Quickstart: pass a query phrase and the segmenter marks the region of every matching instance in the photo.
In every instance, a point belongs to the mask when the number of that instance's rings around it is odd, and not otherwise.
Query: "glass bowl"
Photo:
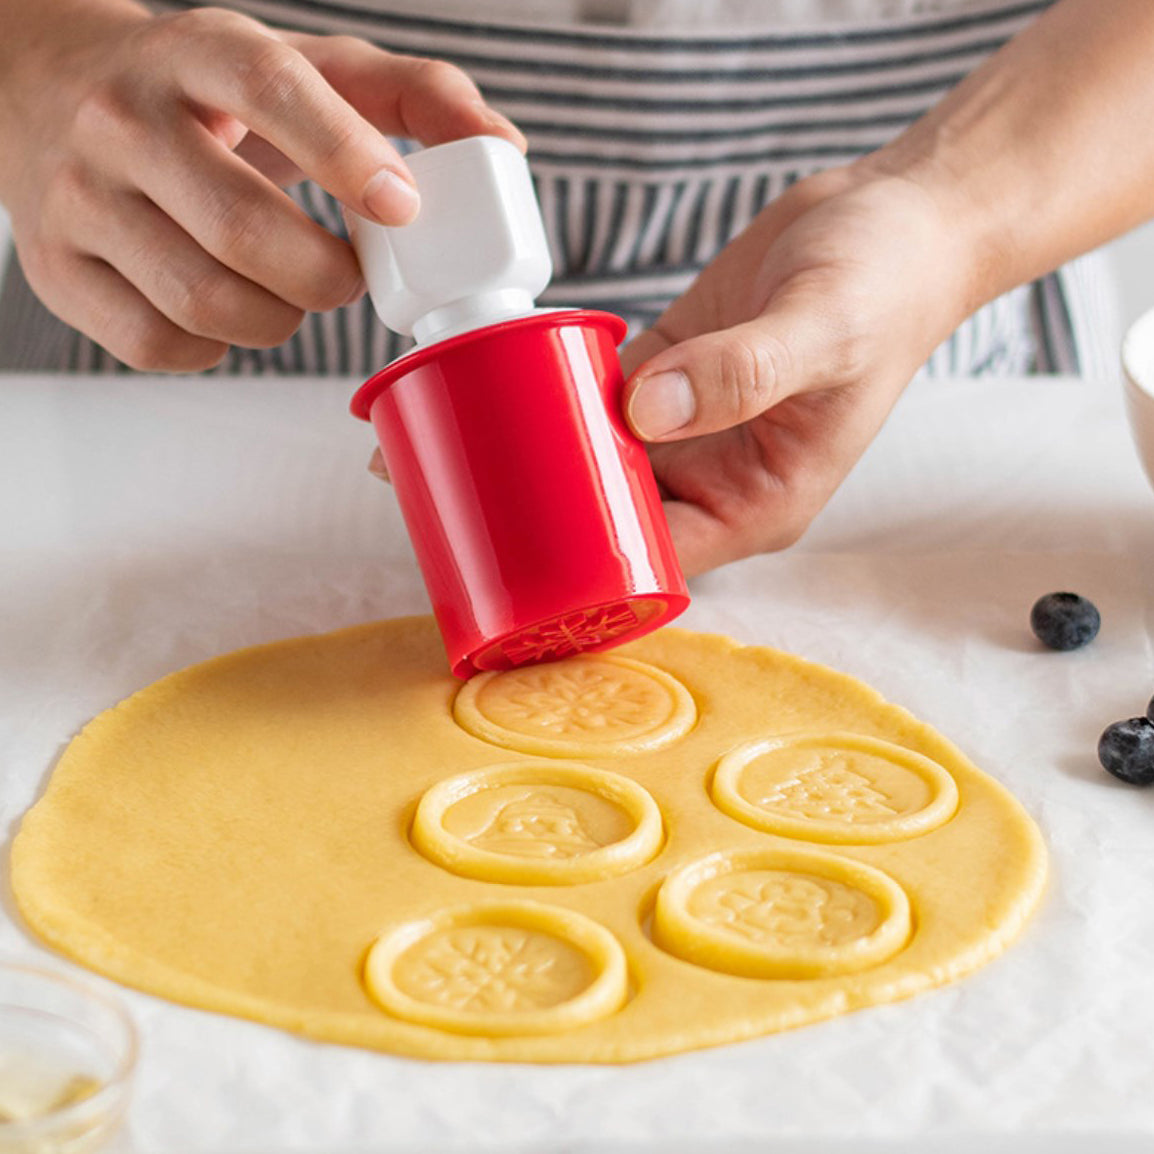
[[[87,1154],[101,1149],[113,1136],[125,1114],[138,1050],[137,1035],[131,1019],[118,1002],[85,983],[57,973],[25,965],[0,963],[0,1154]]]

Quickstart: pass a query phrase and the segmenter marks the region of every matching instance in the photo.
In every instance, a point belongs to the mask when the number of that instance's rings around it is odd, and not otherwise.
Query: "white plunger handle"
[[[514,145],[498,137],[477,136],[425,149],[405,157],[420,194],[421,208],[414,222],[402,227],[387,227],[346,211],[347,224],[376,312],[386,327],[425,343],[533,311],[533,301],[548,283],[553,271],[543,224],[525,159]]]

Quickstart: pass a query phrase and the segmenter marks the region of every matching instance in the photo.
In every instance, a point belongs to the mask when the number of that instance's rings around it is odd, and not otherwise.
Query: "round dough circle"
[[[930,758],[887,741],[858,734],[815,732],[756,739],[728,752],[718,764],[710,790],[714,801],[722,811],[754,828],[790,837],[837,844],[876,844],[918,836],[940,826],[954,815],[958,805],[958,788],[951,774]]]
[[[444,910],[385,932],[370,948],[365,961],[365,982],[371,996],[388,1012],[403,1020],[464,1035],[499,1036],[554,1034],[585,1025],[618,1011],[628,995],[626,957],[613,935],[597,923],[573,911],[528,901],[483,903]]]
[[[459,690],[454,705],[454,717],[464,729],[485,741],[525,753],[552,756],[610,755],[647,752],[670,745],[691,730],[697,718],[693,698],[682,683],[659,668],[616,654],[576,657],[560,662],[476,675]]]
[[[536,761],[505,764],[466,773],[441,781],[423,795],[415,813],[411,837],[417,849],[435,863],[459,875],[487,881],[526,885],[580,884],[617,876],[644,865],[660,850],[663,834],[661,814],[651,795],[640,785],[618,774],[581,765]],[[448,829],[455,808],[493,794],[496,801],[473,816],[466,831]],[[616,836],[611,824],[629,826],[623,836]]]
[[[12,891],[26,924],[48,944],[108,977],[179,1003],[250,1018],[314,1038],[425,1058],[525,1062],[628,1062],[755,1037],[916,994],[964,976],[1006,948],[1038,901],[1045,878],[1045,853],[1036,826],[1009,793],[939,734],[856,679],[776,651],[670,627],[633,642],[612,656],[664,674],[692,694],[697,719],[677,740],[646,750],[611,743],[580,761],[633,782],[660,810],[665,836],[655,856],[621,874],[546,890],[452,873],[416,850],[410,836],[420,799],[447,779],[482,774],[496,764],[541,765],[539,755],[495,754],[453,719],[458,690],[432,619],[408,618],[246,649],[172,674],[94,719],[62,754],[43,797],[24,818],[11,850]],[[734,820],[710,799],[711,773],[726,753],[749,742],[818,729],[859,734],[912,751],[941,766],[957,783],[959,803],[954,817],[921,835],[872,845],[840,844],[836,860],[875,867],[901,885],[917,915],[912,937],[891,957],[850,973],[801,980],[747,977],[685,961],[655,943],[647,919],[663,881],[711,856],[803,850],[801,843]],[[544,1033],[470,1033],[384,1010],[367,992],[364,965],[368,943],[451,912],[530,899],[584,918],[611,934],[628,965],[629,1001],[615,1012]],[[400,993],[416,994],[402,966]],[[467,797],[450,820],[469,817]]]
[[[910,904],[904,891],[893,879],[873,867],[834,854],[808,850],[755,848],[731,852],[721,851],[687,865],[666,879],[658,892],[653,920],[654,938],[661,947],[693,964],[748,977],[797,979],[852,974],[887,961],[905,945],[911,933]]]

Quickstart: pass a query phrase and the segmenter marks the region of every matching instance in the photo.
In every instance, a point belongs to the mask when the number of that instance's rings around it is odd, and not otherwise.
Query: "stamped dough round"
[[[884,740],[856,734],[815,732],[757,739],[728,752],[718,764],[710,790],[714,801],[722,811],[754,828],[791,837],[828,843],[875,844],[917,836],[948,822],[958,807],[958,790],[954,780],[946,770],[930,758]]]
[[[497,1036],[551,1034],[574,1029],[616,1012],[628,998],[627,967],[624,953],[611,932],[576,912],[527,901],[476,904],[442,911],[387,931],[370,947],[365,964],[365,982],[371,996],[389,1013],[410,1022],[464,1035]]]
[[[483,740],[526,753],[554,756],[642,753],[665,747],[682,737],[695,725],[696,711],[692,696],[676,678],[653,666],[615,654],[610,656],[580,656],[561,662],[477,675],[465,684],[455,697],[454,714],[461,727]]]
[[[827,852],[754,848],[732,852],[720,851],[685,866],[665,880],[657,896],[653,927],[655,941],[668,951],[697,965],[754,978],[815,978],[854,973],[882,963],[903,948],[911,933],[910,905],[904,890],[881,870]]]
[[[185,1005],[242,1016],[319,1039],[425,1058],[522,1062],[629,1062],[763,1035],[909,996],[964,976],[1007,947],[1040,898],[1046,856],[1036,826],[1010,794],[941,735],[858,680],[783,653],[677,628],[662,629],[606,656],[565,661],[533,675],[562,690],[523,697],[521,725],[538,738],[602,737],[595,751],[572,759],[496,750],[462,727],[453,714],[459,691],[431,618],[408,618],[246,649],[172,674],[91,721],[61,756],[43,797],[24,818],[12,848],[11,887],[25,923],[48,944],[108,977]],[[938,764],[958,786],[955,816],[916,837],[818,850],[730,817],[709,794],[715,768],[728,752],[774,734],[865,734]],[[543,886],[447,869],[414,845],[415,810],[452,780],[469,782],[460,800],[442,808],[441,828],[467,846],[480,812],[507,807],[505,833],[552,834],[557,853],[534,859],[521,838],[481,837],[471,844],[525,869],[557,856],[561,868],[580,869],[589,839],[633,861],[629,868],[576,884]],[[760,943],[731,929],[740,909],[747,925],[776,886],[793,894],[801,929],[817,924],[818,942]],[[913,933],[901,944],[900,893],[873,881],[876,870],[899,884],[917,918]],[[554,804],[524,798],[513,764],[545,783]],[[648,796],[661,812],[661,843],[650,855],[654,826],[629,800]],[[825,975],[794,979],[745,975],[816,966]],[[870,908],[876,929],[822,943],[820,934],[869,925]],[[526,685],[522,671],[478,681],[483,686]],[[489,976],[494,967],[524,983],[511,990]],[[550,913],[524,917],[524,902],[547,902]],[[823,932],[813,904],[837,916]],[[615,702],[614,687],[628,689],[629,709]],[[581,722],[569,727],[557,699]]]
[[[425,793],[418,805],[412,829],[412,842],[426,857],[454,873],[486,881],[516,884],[580,884],[616,876],[642,866],[659,851],[662,840],[662,818],[656,803],[642,786],[618,774],[581,765],[536,761],[489,767],[444,780]]]

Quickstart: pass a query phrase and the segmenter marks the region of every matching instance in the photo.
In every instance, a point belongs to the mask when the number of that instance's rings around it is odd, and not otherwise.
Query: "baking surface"
[[[787,650],[856,675],[927,721],[1013,791],[1039,823],[1051,850],[1052,881],[1041,908],[1014,949],[962,983],[916,999],[778,1036],[626,1068],[436,1065],[305,1042],[270,1029],[126,994],[144,1034],[144,1057],[129,1138],[140,1153],[468,1150],[740,1150],[776,1138],[778,1150],[814,1151],[960,1149],[980,1134],[984,1149],[1138,1149],[1154,1138],[1154,1103],[1147,1091],[1154,1023],[1147,976],[1154,953],[1154,859],[1149,850],[1154,798],[1105,779],[1093,754],[1098,734],[1109,721],[1141,713],[1154,687],[1154,502],[1130,445],[1116,382],[919,383],[905,396],[886,429],[804,541],[788,553],[746,561],[697,581],[685,625]],[[6,443],[0,459],[0,663],[0,825],[6,844],[22,811],[38,796],[62,747],[88,718],[167,672],[247,644],[427,610],[390,493],[363,473],[372,435],[344,413],[351,382],[3,380]],[[1092,597],[1104,615],[1102,633],[1090,648],[1070,655],[1041,651],[1027,632],[1028,608],[1039,594],[1065,587]],[[4,894],[0,954],[67,967],[32,943]]]

